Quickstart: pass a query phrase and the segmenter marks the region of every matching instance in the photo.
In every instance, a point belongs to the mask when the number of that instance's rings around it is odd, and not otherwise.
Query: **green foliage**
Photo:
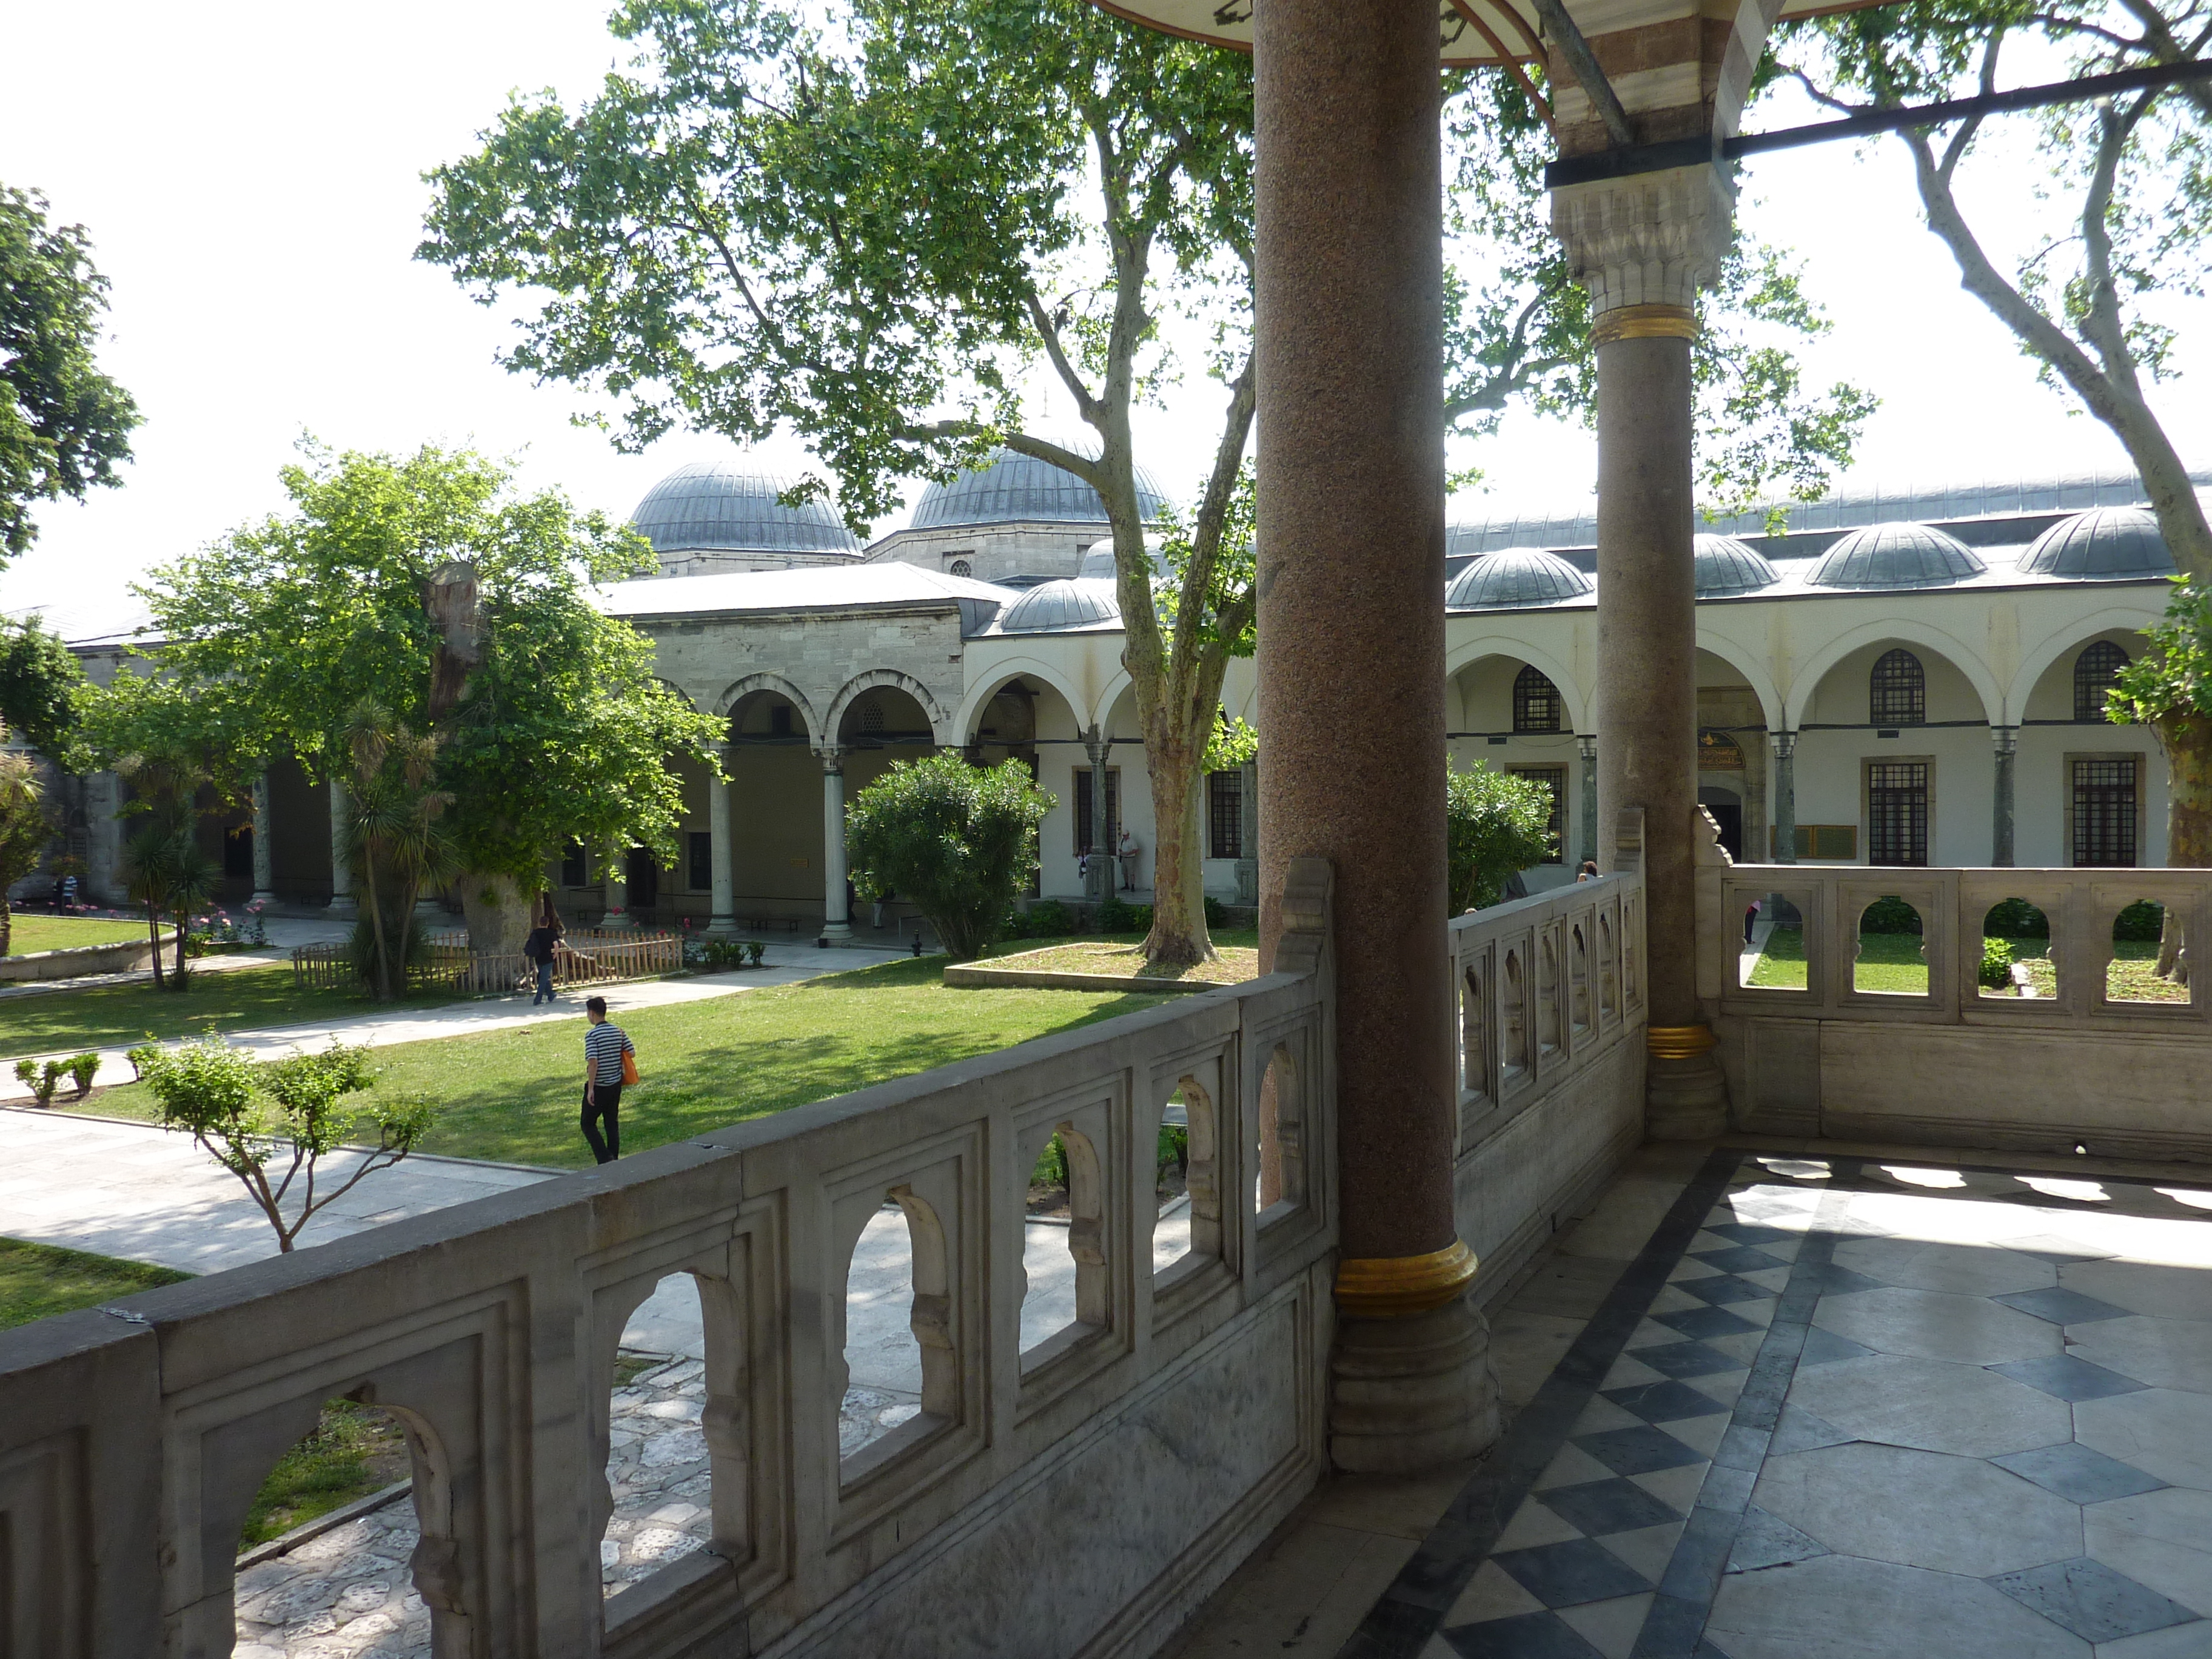
[[[221,878],[221,866],[201,848],[198,836],[198,802],[211,775],[188,741],[167,740],[120,757],[115,766],[133,791],[125,812],[144,821],[124,842],[122,868],[129,896],[145,909],[150,938],[155,941],[154,966],[156,988],[184,991],[190,984],[187,961],[190,915],[212,896]],[[175,961],[166,978],[158,946],[160,925],[165,918],[175,927]]]
[[[2138,722],[2163,730],[2172,725],[2199,725],[2212,720],[2212,586],[2180,580],[2174,585],[2163,617],[2145,631],[2149,647],[2135,654],[2118,672],[2108,697],[2106,717],[2114,723]]]
[[[428,950],[414,914],[418,896],[459,875],[462,863],[446,816],[456,796],[438,785],[441,734],[415,732],[366,696],[351,709],[346,730],[348,799],[341,830],[343,854],[360,883],[362,914],[352,939],[356,965],[374,995],[389,1002],[405,995],[407,968],[420,963]]]
[[[1859,929],[1860,934],[1920,934],[1923,931],[1923,921],[1917,909],[1907,902],[1895,896],[1884,896],[1866,907],[1861,916]]]
[[[116,465],[130,459],[129,434],[141,418],[130,395],[99,369],[94,358],[109,286],[91,264],[89,239],[82,228],[50,225],[45,197],[0,185],[0,564],[29,549],[37,533],[30,512],[34,501],[82,498],[92,487],[117,485]]]
[[[74,742],[77,695],[85,680],[81,666],[63,641],[34,614],[19,620],[0,617],[0,730],[16,734],[35,750],[71,769],[81,769]]]
[[[2050,938],[2050,923],[2043,910],[2022,899],[2008,899],[1992,907],[1985,915],[1982,929],[1985,939],[2016,939]]]
[[[291,507],[161,569],[141,592],[155,616],[155,676],[125,675],[86,700],[88,736],[110,755],[181,736],[243,768],[292,751],[325,776],[353,769],[349,733],[364,706],[379,709],[388,731],[432,732],[431,667],[441,637],[425,606],[433,574],[456,559],[473,567],[482,609],[477,653],[458,705],[437,726],[434,788],[452,797],[444,827],[461,869],[509,875],[533,891],[547,849],[578,838],[592,846],[645,845],[672,859],[683,799],[672,753],[704,759],[720,726],[653,678],[651,642],[592,603],[592,585],[635,574],[650,562],[643,541],[599,513],[579,514],[558,492],[516,495],[507,469],[474,452],[425,447],[411,456],[331,453],[309,446],[305,462],[282,473]]]
[[[406,1475],[408,1466],[404,1434],[388,1413],[341,1398],[325,1402],[317,1428],[280,1458],[258,1492],[238,1540],[240,1551],[269,1540]]]
[[[1066,1188],[1070,1183],[1066,1147],[1057,1132],[1048,1140],[1032,1170],[1030,1184],[1033,1187]]]
[[[9,886],[35,872],[56,831],[46,811],[42,787],[33,762],[21,752],[0,751],[0,957],[8,954],[13,920],[6,894]]]
[[[2005,938],[1984,937],[1978,977],[1981,987],[1990,989],[2001,989],[2011,985],[2011,968],[2015,956],[2011,943]]]
[[[1000,937],[1021,939],[1070,937],[1079,930],[1075,915],[1065,904],[1055,899],[1033,901],[1025,910],[1011,909]]]
[[[2156,941],[2161,939],[2165,916],[2164,907],[2154,901],[2135,902],[2124,908],[2116,915],[2112,933],[2113,940],[2131,942]]]
[[[198,1041],[146,1054],[138,1063],[166,1127],[189,1133],[216,1162],[240,1179],[276,1232],[281,1251],[289,1252],[309,1219],[374,1171],[403,1160],[436,1121],[439,1108],[426,1093],[404,1092],[354,1104],[349,1097],[370,1090],[377,1076],[363,1048],[344,1045],[263,1063],[212,1033]],[[365,1127],[374,1132],[374,1145],[346,1179],[317,1194],[317,1165]],[[296,1180],[300,1196],[289,1199]]]
[[[72,1081],[76,1097],[81,1098],[88,1095],[100,1065],[100,1057],[96,1052],[78,1054],[62,1063]]]
[[[1549,791],[1539,782],[1494,770],[1480,759],[1464,771],[1447,763],[1445,809],[1448,834],[1448,903],[1452,915],[1498,903],[1506,881],[1516,872],[1543,860],[1551,852],[1548,828],[1552,803]]]
[[[1110,894],[1100,903],[1097,912],[1097,931],[1107,935],[1149,932],[1152,923],[1153,911],[1152,907],[1132,905]]]
[[[32,1094],[34,1104],[42,1109],[50,1106],[62,1072],[59,1063],[52,1060],[41,1062],[34,1059],[26,1058],[17,1060],[13,1067],[15,1077]]]
[[[1228,906],[1219,900],[1208,895],[1204,901],[1205,915],[1209,927],[1217,929],[1229,926],[1231,920]]]
[[[1240,716],[1231,721],[1223,711],[1219,713],[1201,765],[1207,773],[1237,769],[1257,758],[1258,750],[1257,731]]]
[[[1012,900],[1037,869],[1037,830],[1055,799],[1036,787],[1024,765],[1012,760],[991,769],[973,767],[949,751],[914,762],[900,762],[855,797],[848,811],[847,847],[854,886],[865,899],[895,891],[918,908],[936,930],[954,960],[965,961],[981,954],[997,937]]]
[[[157,1061],[162,1052],[161,1045],[150,1041],[132,1046],[126,1052],[125,1058],[132,1067],[134,1082],[143,1080],[152,1065]]]

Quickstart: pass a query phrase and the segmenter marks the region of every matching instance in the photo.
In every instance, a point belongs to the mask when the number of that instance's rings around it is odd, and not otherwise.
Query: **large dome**
[[[1073,630],[1103,624],[1118,624],[1121,619],[1113,581],[1093,579],[1060,579],[1032,587],[1000,611],[996,627],[1000,633],[1030,633]]]
[[[817,499],[796,507],[783,506],[777,498],[793,481],[744,469],[734,461],[694,462],[678,468],[646,494],[631,520],[661,556],[690,551],[795,553],[858,557],[860,545],[830,505]]]
[[[1893,521],[1853,531],[1838,539],[1820,559],[1806,580],[1812,585],[1833,588],[1881,589],[1916,588],[1950,585],[1984,573],[1987,567],[1966,545],[1931,526]]]
[[[2139,507],[2099,508],[2063,520],[2037,538],[2020,561],[2018,568],[2025,573],[2075,578],[2104,578],[2173,574],[2176,569],[2153,512]]]
[[[1595,589],[1590,576],[1562,557],[1540,549],[1507,549],[1475,557],[1447,586],[1445,602],[1447,610],[1514,609],[1552,605],[1589,594]]]
[[[915,508],[911,527],[919,530],[1014,521],[1106,523],[1109,518],[1102,499],[1091,485],[1050,463],[1000,448],[983,469],[958,475],[951,483],[930,483]],[[1146,522],[1157,519],[1166,500],[1152,477],[1140,466],[1134,472],[1139,508]]]
[[[1717,534],[1698,534],[1694,539],[1695,592],[1698,597],[1723,597],[1758,591],[1778,581],[1778,574],[1765,557],[1740,540]]]

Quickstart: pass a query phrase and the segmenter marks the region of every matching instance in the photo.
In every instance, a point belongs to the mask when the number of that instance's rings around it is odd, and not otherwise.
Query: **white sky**
[[[623,514],[674,465],[719,453],[721,440],[679,433],[636,458],[568,422],[586,403],[565,388],[537,388],[495,366],[509,320],[470,302],[442,270],[414,262],[428,167],[465,153],[513,89],[553,86],[573,102],[628,50],[604,31],[605,0],[392,0],[372,9],[242,0],[198,8],[136,0],[0,0],[9,93],[0,103],[0,181],[44,191],[61,222],[85,223],[114,292],[105,366],[136,395],[146,416],[124,487],[41,510],[39,544],[0,575],[0,609],[99,605],[140,572],[282,504],[276,474],[302,429],[340,447],[408,449],[429,438],[520,455],[526,483],[558,483],[580,502]],[[1857,478],[1962,480],[2124,464],[2118,445],[2060,394],[2043,389],[1995,321],[1959,290],[1946,252],[1917,222],[1902,149],[1893,140],[1869,147],[1829,146],[1762,158],[1747,170],[1745,222],[1809,261],[1809,285],[1838,325],[1808,356],[1811,380],[1851,376],[1885,399],[1866,434]],[[1523,419],[1469,458],[1488,471],[1492,493],[1455,504],[1455,517],[1585,501],[1594,476],[1595,444],[1581,429]],[[1174,494],[1188,496],[1218,418],[1218,391],[1200,380],[1176,409],[1140,416],[1140,454]],[[1992,187],[1972,194],[2008,249],[2033,237],[2028,172],[1993,157],[1972,176]],[[2172,310],[2195,363],[2212,301]],[[2187,380],[2158,395],[2170,423],[2203,395]],[[2208,453],[2201,416],[2172,429],[2193,464]],[[1808,118],[1779,107],[1754,116],[1753,128]],[[788,443],[767,459],[790,468],[803,457]]]

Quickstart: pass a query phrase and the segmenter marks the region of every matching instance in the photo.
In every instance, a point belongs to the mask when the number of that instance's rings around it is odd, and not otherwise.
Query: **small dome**
[[[2084,579],[2173,574],[2176,569],[2153,513],[2140,507],[2094,509],[2062,520],[2039,537],[2022,556],[2017,568],[2025,573]]]
[[[1949,585],[1984,573],[1987,566],[1964,544],[1940,530],[1917,523],[1887,522],[1850,532],[1837,540],[1820,559],[1806,580],[1813,586],[1837,588],[1884,589],[1926,587]]]
[[[1067,631],[1102,624],[1117,624],[1121,620],[1113,583],[1092,579],[1060,579],[1033,586],[999,613],[998,631],[1004,633]]]
[[[1447,586],[1445,601],[1447,610],[1515,609],[1551,605],[1593,593],[1595,585],[1587,574],[1556,554],[1532,548],[1506,549],[1475,557]]]
[[[1109,538],[1092,544],[1084,554],[1077,574],[1079,579],[1114,580],[1117,579],[1117,563],[1114,544]]]
[[[1698,534],[1694,542],[1695,591],[1698,597],[1722,597],[1753,592],[1772,585],[1779,580],[1778,573],[1764,556],[1735,538],[1716,534]]]
[[[1109,519],[1103,502],[1091,485],[1042,459],[1000,449],[982,470],[960,474],[951,483],[928,484],[916,507],[910,527],[916,530],[1024,520],[1040,520],[1104,524]],[[1139,509],[1147,523],[1158,517],[1165,498],[1150,475],[1140,466],[1134,471]]]
[[[747,470],[732,461],[695,462],[678,468],[647,492],[633,514],[632,524],[661,555],[692,551],[744,551],[859,556],[859,544],[830,503],[815,499],[793,507],[782,505],[777,497],[792,485],[791,480]]]

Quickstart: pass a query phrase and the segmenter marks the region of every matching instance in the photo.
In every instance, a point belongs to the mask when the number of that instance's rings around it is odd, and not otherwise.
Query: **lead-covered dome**
[[[1758,591],[1776,583],[1780,578],[1767,559],[1745,544],[1733,537],[1706,533],[1694,537],[1694,590],[1698,597],[1723,597]]]
[[[2175,567],[2153,513],[2141,507],[2094,509],[2062,520],[2039,537],[2022,556],[2017,568],[2024,573],[2086,579],[2174,574]]]
[[[772,553],[857,557],[861,550],[831,505],[817,500],[785,507],[778,498],[793,482],[729,461],[693,462],[676,469],[646,494],[632,517],[633,525],[661,556],[693,551]]]
[[[917,504],[910,527],[917,530],[1025,520],[1105,524],[1109,518],[1103,501],[1091,485],[1048,462],[1000,448],[983,469],[959,475],[949,483],[930,483]],[[1147,523],[1158,518],[1166,500],[1152,477],[1139,466],[1134,478],[1140,512]]]
[[[1562,557],[1546,550],[1519,547],[1478,556],[1449,582],[1444,600],[1448,610],[1515,609],[1552,605],[1593,593],[1595,586],[1588,574]]]
[[[1121,619],[1112,580],[1078,578],[1051,580],[1030,589],[1000,612],[997,626],[1000,633],[1027,633],[1066,631],[1103,624],[1118,624]]]
[[[1819,560],[1806,580],[1814,586],[1834,588],[1876,589],[1917,588],[1950,585],[1984,573],[1986,566],[1969,548],[1952,536],[1926,525],[1893,521],[1853,531],[1838,538]]]

